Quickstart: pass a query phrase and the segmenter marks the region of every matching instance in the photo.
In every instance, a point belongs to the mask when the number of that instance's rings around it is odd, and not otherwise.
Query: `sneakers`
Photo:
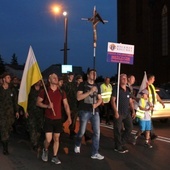
[[[46,162],[48,161],[48,151],[47,151],[44,149],[43,148],[42,159],[45,163]],[[57,158],[59,157],[53,157],[51,161],[52,162],[56,164],[61,164],[61,161]]]
[[[76,146],[75,145],[74,152],[76,153],[80,153],[80,147]]]
[[[61,164],[61,161],[57,158],[59,157],[53,157],[51,161],[52,162],[56,164]]]
[[[125,153],[129,152],[128,148],[124,145],[123,144],[122,148],[125,152]]]
[[[153,148],[152,144],[151,146],[150,143],[146,142],[144,146],[148,148]]]
[[[42,159],[45,163],[46,162],[48,161],[48,151],[47,151],[44,149],[43,148]]]
[[[91,156],[92,159],[96,159],[100,160],[104,159],[104,156],[103,156],[98,153]]]
[[[127,150],[123,149],[123,147],[119,148],[115,148],[114,150],[117,152],[122,153],[126,153],[126,151]]]

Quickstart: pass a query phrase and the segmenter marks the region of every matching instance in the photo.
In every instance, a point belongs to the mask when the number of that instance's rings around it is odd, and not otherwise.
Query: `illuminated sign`
[[[108,41],[107,56],[107,62],[113,62],[118,63],[131,64],[131,65],[133,64],[134,56],[134,45],[122,44],[115,43],[109,42]]]

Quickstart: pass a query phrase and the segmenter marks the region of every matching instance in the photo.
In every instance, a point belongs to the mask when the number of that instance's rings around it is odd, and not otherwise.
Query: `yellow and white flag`
[[[20,86],[18,98],[18,104],[23,107],[23,108],[26,114],[27,110],[28,100],[28,96],[30,92],[31,86],[35,84],[37,82],[42,79],[42,76],[37,62],[33,51],[32,47],[30,46],[27,58],[24,69]]]

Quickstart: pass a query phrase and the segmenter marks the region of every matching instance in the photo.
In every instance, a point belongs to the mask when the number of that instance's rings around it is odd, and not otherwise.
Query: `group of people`
[[[153,84],[155,80],[155,76],[153,75],[148,75],[147,79],[148,79],[146,87],[139,92],[140,96],[140,97],[137,96],[133,94],[133,86],[132,86],[135,82],[135,77],[132,75],[127,76],[126,74],[121,74],[120,77],[119,91],[119,95],[117,97],[117,87],[116,85],[113,89],[111,100],[111,104],[113,108],[114,112],[114,122],[113,120],[114,127],[114,131],[115,151],[116,151],[120,153],[124,153],[128,152],[128,147],[127,149],[126,144],[131,135],[131,133],[133,126],[132,120],[136,117],[140,118],[139,119],[139,129],[137,133],[135,135],[132,141],[132,142],[135,146],[136,144],[137,139],[143,132],[145,136],[145,146],[149,148],[152,148],[151,141],[151,136],[152,134],[154,139],[156,136],[153,132],[153,127],[152,120],[151,118],[154,113],[154,107],[158,101],[159,102],[160,102],[164,108],[165,106],[163,102],[157,93]],[[136,102],[138,107],[136,109],[134,106],[135,101]]]
[[[53,140],[53,155],[51,162],[58,164],[62,164],[58,157],[59,141],[60,135],[63,130],[63,124],[66,120],[69,125],[70,135],[70,139],[75,139],[74,153],[79,154],[81,150],[81,142],[84,135],[86,141],[87,140],[92,139],[92,145],[91,158],[101,160],[105,157],[99,153],[100,133],[100,107],[103,107],[106,118],[106,123],[110,125],[110,111],[112,108],[114,132],[115,151],[122,153],[128,152],[128,148],[126,146],[127,141],[131,135],[132,127],[133,129],[132,119],[134,119],[136,115],[136,111],[134,107],[134,100],[138,100],[139,106],[139,110],[143,111],[143,117],[139,117],[141,121],[140,125],[140,129],[136,135],[135,135],[133,144],[136,144],[136,140],[143,131],[146,131],[146,145],[152,148],[149,142],[150,138],[150,133],[152,126],[151,119],[151,115],[154,105],[158,100],[164,106],[163,102],[157,94],[153,85],[155,76],[152,76],[152,82],[149,77],[148,80],[149,90],[144,89],[141,94],[142,96],[139,100],[133,94],[133,90],[132,86],[135,82],[135,78],[132,74],[128,78],[126,74],[121,74],[120,77],[119,87],[110,85],[110,78],[106,76],[104,83],[99,86],[95,81],[97,77],[96,69],[89,69],[87,73],[87,81],[83,81],[83,77],[79,75],[74,78],[74,73],[68,73],[66,81],[59,77],[54,73],[50,74],[48,78],[48,84],[46,88],[42,88],[42,83],[40,81],[33,85],[29,94],[28,101],[28,112],[24,114],[28,120],[30,137],[31,143],[34,149],[37,149],[40,145],[39,140],[41,135],[42,129],[45,133],[45,138],[42,153],[42,160],[46,162],[48,161],[48,152],[51,141]],[[8,145],[9,135],[16,116],[19,119],[19,107],[17,103],[17,94],[15,89],[14,91],[14,86],[10,86],[11,82],[10,74],[6,73],[2,75],[2,85],[0,85],[0,129],[1,139],[3,146],[3,152],[5,155],[9,154],[8,149]],[[87,135],[86,128],[87,124],[90,120],[93,133],[92,138]],[[75,132],[77,117],[79,117],[79,129],[77,133]],[[63,117],[64,113],[66,117],[63,122]],[[119,88],[119,94],[117,97],[117,91]]]

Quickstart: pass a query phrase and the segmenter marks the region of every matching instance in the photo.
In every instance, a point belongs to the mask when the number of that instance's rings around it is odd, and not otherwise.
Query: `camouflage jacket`
[[[16,92],[14,88],[9,87],[8,89],[4,89],[3,86],[0,86],[0,115],[14,115],[17,111],[18,113],[19,107],[18,103],[17,105],[18,100]]]
[[[39,116],[42,117],[44,112],[44,109],[37,106],[36,104],[38,95],[40,91],[41,90],[37,90],[33,87],[32,87],[29,94],[28,99],[28,107],[27,109],[30,117],[33,116],[37,116],[35,117]]]

